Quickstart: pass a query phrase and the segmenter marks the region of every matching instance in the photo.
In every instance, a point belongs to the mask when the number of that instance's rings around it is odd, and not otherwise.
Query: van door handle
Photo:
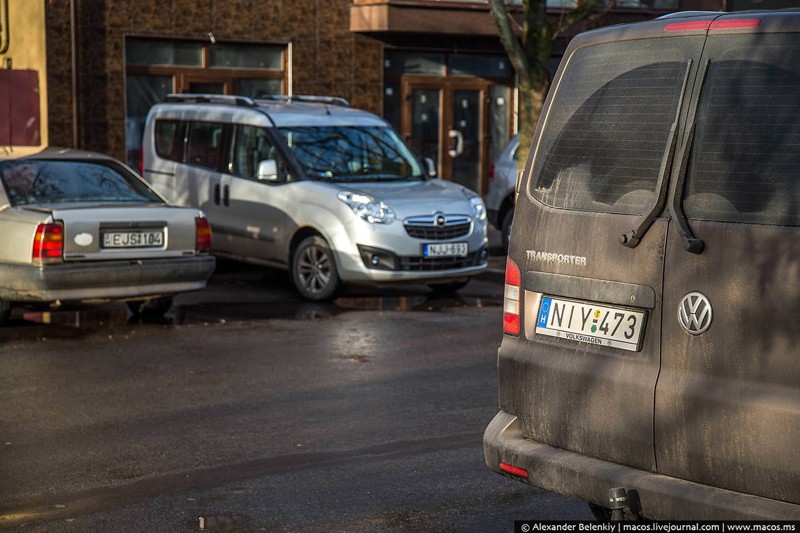
[[[223,203],[226,207],[230,205],[230,201],[229,203],[230,198],[229,187],[228,185],[225,185],[223,189]]]
[[[220,203],[220,186],[219,184],[215,184],[214,189],[214,201],[215,205],[219,205]]]

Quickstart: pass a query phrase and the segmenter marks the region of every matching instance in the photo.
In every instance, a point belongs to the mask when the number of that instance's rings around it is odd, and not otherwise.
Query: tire
[[[445,283],[437,284],[429,284],[430,289],[435,293],[440,294],[447,294],[455,292],[461,290],[470,282],[470,277],[465,280]]]
[[[506,252],[508,251],[511,228],[514,212],[514,208],[512,207],[505,213],[502,220],[501,225],[502,244]]]
[[[325,301],[333,298],[339,293],[342,284],[339,277],[333,254],[327,242],[321,236],[312,236],[303,240],[296,249],[292,258],[292,279],[298,291],[304,298],[314,301]]]
[[[145,320],[153,320],[162,319],[172,306],[173,302],[171,297],[158,298],[147,300],[135,300],[126,302],[129,309],[133,315]]]
[[[0,300],[0,326],[6,325],[9,320],[11,312],[11,303],[4,300]]]

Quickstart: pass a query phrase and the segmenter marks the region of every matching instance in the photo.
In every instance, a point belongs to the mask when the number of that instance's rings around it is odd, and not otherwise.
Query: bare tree
[[[572,0],[563,4],[575,4],[571,9],[562,9],[560,15],[548,19],[547,8],[547,0],[521,0],[522,23],[520,39],[516,36],[515,25],[519,28],[518,24],[509,14],[506,4],[511,4],[512,0],[488,0],[499,31],[501,41],[518,76],[519,100],[519,125],[520,147],[519,155],[520,167],[525,163],[538,118],[542,110],[551,80],[550,66],[553,45],[557,38],[567,29],[588,17],[596,5],[603,5],[605,9],[612,6],[615,1],[595,0]]]

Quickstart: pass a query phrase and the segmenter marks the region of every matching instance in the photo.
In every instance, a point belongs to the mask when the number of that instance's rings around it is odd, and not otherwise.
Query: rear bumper
[[[653,519],[752,520],[783,519],[800,520],[800,506],[708,486],[615,464],[525,439],[522,435],[516,417],[501,410],[486,429],[484,436],[484,455],[488,467],[505,476],[554,492],[563,494],[607,507],[608,489],[619,487],[638,490],[644,516]],[[527,479],[502,472],[498,465],[502,462],[524,469],[529,473]]]
[[[132,261],[111,261],[59,264],[39,266],[0,264],[0,298],[9,301],[25,302],[88,301],[163,296],[204,288],[215,267],[215,257],[209,255],[202,256]]]

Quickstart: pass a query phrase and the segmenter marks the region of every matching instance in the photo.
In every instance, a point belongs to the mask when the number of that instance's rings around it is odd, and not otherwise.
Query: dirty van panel
[[[656,40],[637,40],[585,46],[570,56],[562,78],[556,83],[552,107],[547,113],[524,200],[518,202],[509,255],[520,267],[522,280],[522,330],[520,339],[505,336],[499,355],[500,404],[503,410],[517,416],[522,434],[533,441],[649,471],[656,471],[653,438],[653,398],[659,370],[663,263],[668,221],[657,217],[635,249],[620,245],[620,236],[635,228],[656,204],[659,176],[670,149],[670,131],[680,111],[681,96],[689,78],[695,74],[703,37],[679,37]]]
[[[693,233],[706,244],[702,255],[686,253],[674,227],[669,230],[664,283],[671,289],[664,297],[662,370],[656,393],[656,453],[659,473],[791,503],[800,503],[800,461],[796,460],[800,433],[800,329],[796,323],[800,312],[800,126],[800,34],[770,34],[770,17],[762,17],[759,30],[745,35],[710,35],[706,49],[710,64],[698,109],[697,130],[688,169],[683,206]]]

